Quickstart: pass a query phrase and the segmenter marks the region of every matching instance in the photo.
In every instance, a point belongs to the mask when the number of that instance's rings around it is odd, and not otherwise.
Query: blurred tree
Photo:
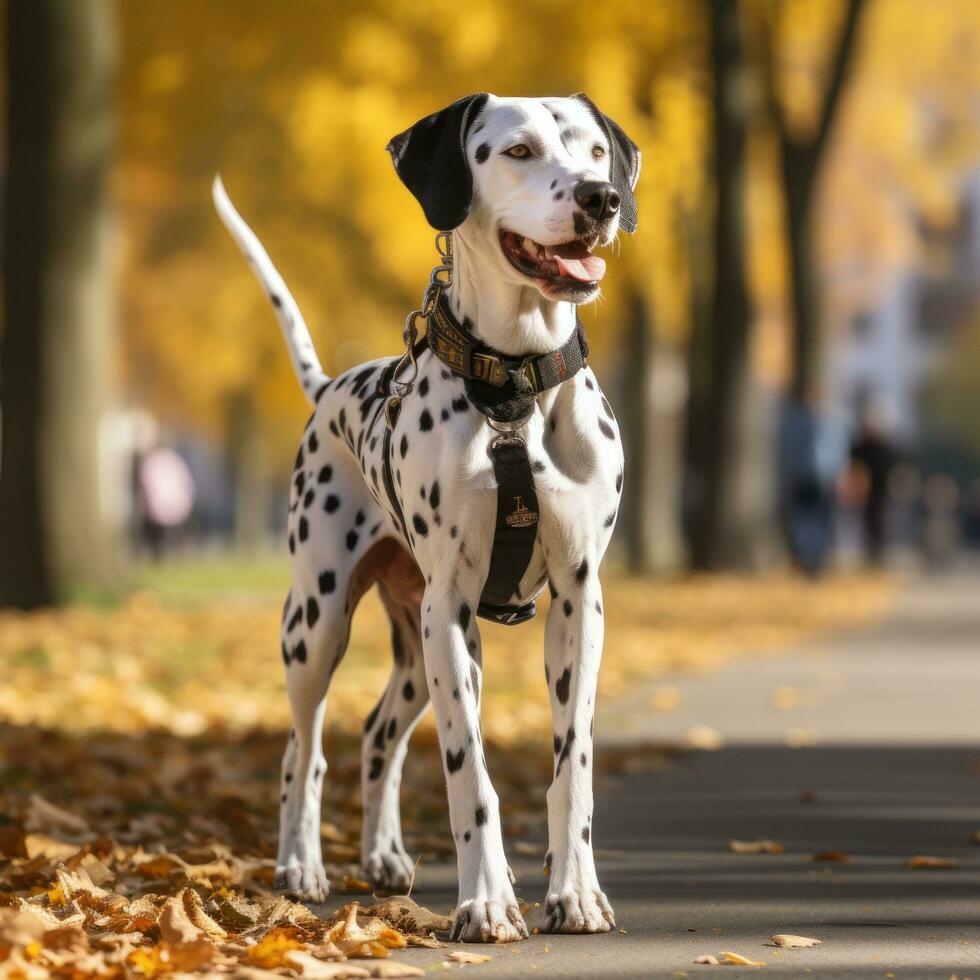
[[[814,191],[837,112],[854,59],[861,15],[865,7],[865,0],[847,0],[837,38],[832,46],[826,84],[813,126],[802,128],[789,112],[781,94],[786,87],[780,84],[779,67],[782,17],[793,4],[778,0],[767,0],[768,17],[763,19],[762,68],[768,112],[777,135],[780,158],[780,184],[783,198],[787,256],[789,261],[792,322],[792,393],[802,401],[811,392],[820,367],[819,354],[820,326],[819,299],[815,284],[819,273],[814,250]]]
[[[713,275],[710,285],[711,297],[703,318],[695,323],[690,345],[690,396],[688,418],[689,543],[692,566],[705,570],[749,565],[752,534],[750,503],[746,500],[741,473],[750,460],[745,435],[749,402],[749,338],[751,321],[746,274],[746,232],[744,215],[746,188],[746,151],[750,115],[748,69],[743,52],[738,5],[725,0],[708,0],[711,29],[711,62],[714,82],[712,172],[716,189],[712,234]]]
[[[6,4],[7,174],[3,262],[5,319],[2,352],[2,466],[0,470],[0,603],[29,608],[52,602],[74,587],[104,584],[113,568],[111,538],[100,513],[98,429],[108,387],[113,321],[109,269],[107,179],[114,129],[115,5],[109,0],[33,0]]]

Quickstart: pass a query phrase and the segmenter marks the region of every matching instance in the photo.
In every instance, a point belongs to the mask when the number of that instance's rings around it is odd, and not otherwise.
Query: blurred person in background
[[[813,390],[804,402],[790,394],[784,401],[779,422],[777,462],[778,467],[780,511],[787,548],[795,564],[809,576],[819,576],[825,569],[831,556],[834,535],[835,489],[847,459],[848,443],[844,423],[824,406],[819,392]]]
[[[890,478],[899,458],[898,452],[888,433],[888,415],[881,404],[871,404],[865,409],[857,436],[851,447],[848,480],[848,497],[859,504],[862,516],[863,544],[867,564],[874,568],[882,566],[887,540],[887,518]]]
[[[193,511],[196,493],[195,482],[187,463],[175,450],[162,446],[158,446],[138,455],[135,460],[135,517],[140,546],[148,551],[154,560],[162,559],[166,547],[189,519]]]

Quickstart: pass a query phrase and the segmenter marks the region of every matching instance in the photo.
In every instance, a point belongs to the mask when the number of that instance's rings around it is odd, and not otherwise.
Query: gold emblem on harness
[[[530,510],[524,503],[523,496],[518,495],[514,497],[514,510],[506,516],[506,524],[510,527],[517,527],[521,528],[531,526],[538,522],[538,512]]]

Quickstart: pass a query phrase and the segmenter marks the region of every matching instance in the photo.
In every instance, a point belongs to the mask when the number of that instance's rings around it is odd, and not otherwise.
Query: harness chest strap
[[[511,626],[525,621],[536,615],[535,601],[515,605],[510,598],[519,594],[519,587],[532,557],[539,517],[534,481],[525,442],[511,431],[495,437],[488,448],[497,484],[497,509],[490,564],[477,612],[481,617]],[[580,324],[566,343],[552,352],[521,359],[506,357],[486,347],[452,316],[440,301],[429,320],[428,333],[415,344],[412,353],[415,359],[428,348],[454,373],[469,380],[488,384],[500,389],[511,388],[515,397],[535,395],[571,379],[586,363],[588,348]],[[385,431],[382,449],[382,474],[384,486],[405,539],[409,534],[393,477],[392,460],[392,435],[401,404],[394,402]],[[403,360],[390,363],[378,381],[378,394],[387,398]],[[495,428],[505,428],[488,417],[488,422]],[[522,420],[505,427],[510,430],[519,427]]]

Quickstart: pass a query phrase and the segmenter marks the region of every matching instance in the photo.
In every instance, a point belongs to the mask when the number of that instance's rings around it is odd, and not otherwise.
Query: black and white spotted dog
[[[504,850],[496,795],[485,763],[480,730],[481,647],[475,612],[488,571],[495,524],[496,488],[487,446],[495,434],[470,397],[470,382],[449,371],[429,350],[420,357],[417,384],[403,400],[391,440],[392,472],[408,534],[403,539],[381,480],[384,420],[376,385],[390,359],[374,361],[331,379],[322,371],[300,311],[268,256],[215,180],[215,207],[273,301],[301,386],[315,407],[295,460],[288,527],[293,583],[285,604],[281,636],[294,727],[283,759],[277,885],[313,902],[328,895],[319,835],[322,785],[327,766],[320,746],[327,690],[347,644],[352,614],[364,592],[376,583],[391,622],[394,666],[386,690],[364,726],[362,863],[371,879],[384,889],[405,890],[413,876],[413,862],[403,846],[399,807],[400,775],[410,736],[431,697],[435,709],[458,859],[459,897],[452,937],[466,941],[513,941],[527,936]],[[396,169],[435,229],[452,230],[455,278],[447,293],[449,307],[487,346],[518,357],[555,350],[576,330],[576,306],[596,299],[605,264],[591,248],[611,243],[620,229],[634,231],[639,152],[620,128],[584,97],[525,99],[479,94],[461,100],[396,136],[389,146]],[[609,931],[614,914],[598,883],[591,844],[593,713],[603,636],[603,603],[598,571],[615,522],[623,479],[623,454],[615,419],[589,367],[568,380],[540,394],[520,432],[532,463],[540,517],[533,555],[518,592],[526,599],[549,585],[552,597],[546,625],[545,667],[554,719],[554,778],[547,795],[550,880],[546,902],[550,930],[576,933]]]

